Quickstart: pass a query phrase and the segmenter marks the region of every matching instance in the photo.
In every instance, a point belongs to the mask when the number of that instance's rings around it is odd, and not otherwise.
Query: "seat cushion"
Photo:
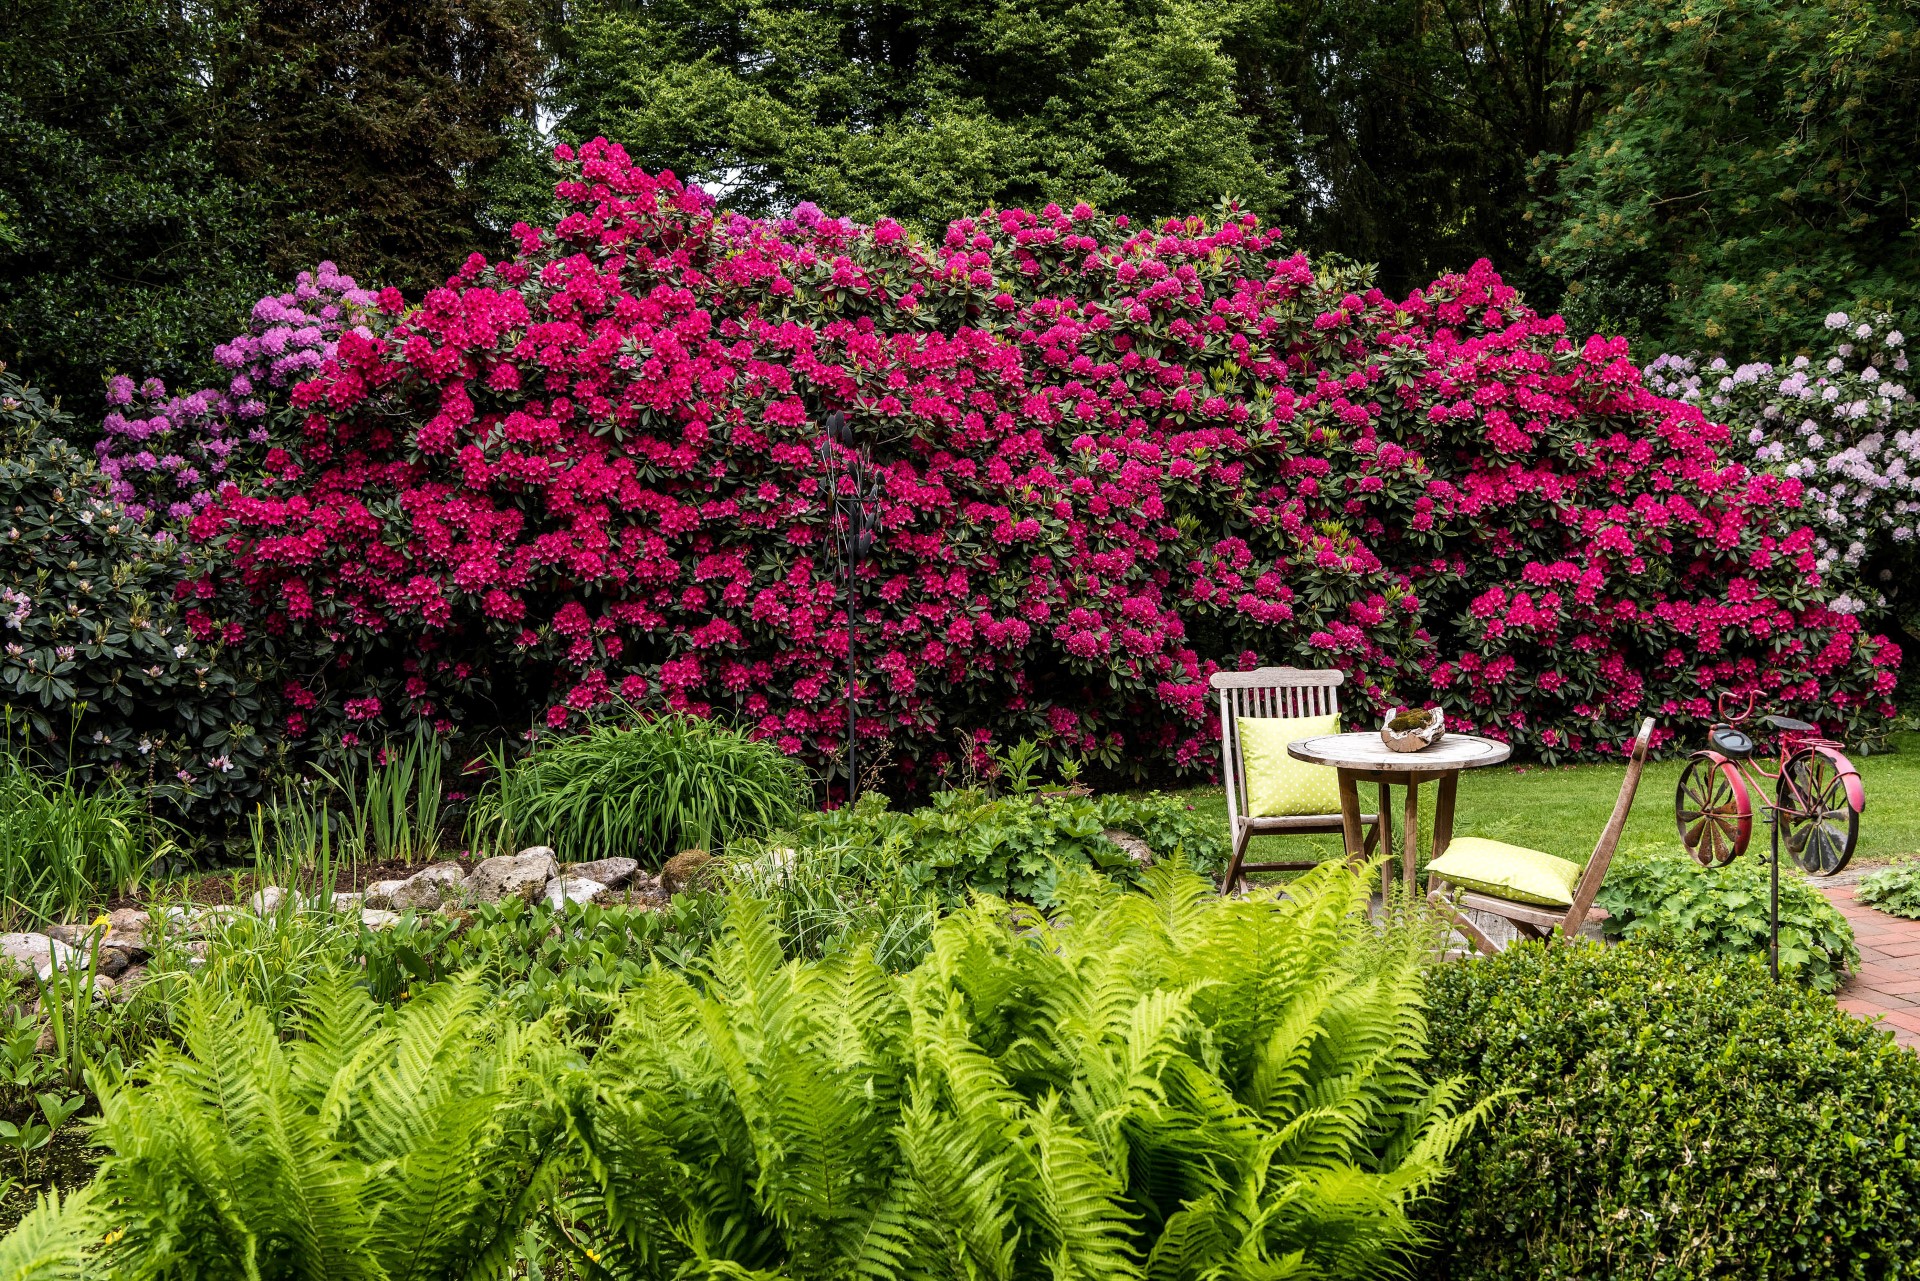
[[[1247,815],[1254,817],[1337,814],[1341,810],[1336,769],[1297,760],[1287,755],[1287,744],[1300,739],[1340,733],[1338,714],[1293,718],[1238,718],[1237,727],[1247,787]]]
[[[1428,875],[1487,895],[1539,906],[1570,907],[1583,869],[1579,864],[1539,851],[1484,838],[1463,837],[1452,840],[1444,854],[1427,865]]]

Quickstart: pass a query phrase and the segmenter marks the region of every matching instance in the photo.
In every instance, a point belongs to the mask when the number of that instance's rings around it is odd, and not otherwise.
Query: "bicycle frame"
[[[1750,810],[1750,797],[1757,793],[1769,818],[1782,807],[1766,798],[1771,786],[1778,787],[1789,758],[1802,748],[1827,748],[1838,754],[1842,752],[1843,743],[1800,730],[1779,730],[1774,748],[1775,768],[1772,772],[1752,754],[1737,759],[1707,747],[1694,754],[1732,767],[1734,776],[1727,780],[1735,784],[1742,810]],[[1724,692],[1716,697],[1716,712],[1720,719],[1710,730],[1738,727],[1751,719],[1757,700],[1757,693],[1748,693],[1743,710],[1737,715],[1729,714],[1727,700],[1733,695]],[[1864,789],[1850,764],[1840,777],[1855,808],[1864,807]],[[1794,813],[1808,813],[1808,805],[1795,779],[1787,778],[1785,782],[1795,799]],[[1743,846],[1750,835],[1750,822],[1743,822],[1740,834]]]

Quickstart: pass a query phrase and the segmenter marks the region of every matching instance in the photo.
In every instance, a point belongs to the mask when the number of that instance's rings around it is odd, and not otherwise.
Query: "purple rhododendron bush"
[[[222,546],[226,569],[185,586],[194,633],[249,647],[281,675],[280,733],[317,750],[364,746],[423,721],[445,730],[571,724],[618,701],[729,717],[825,764],[845,737],[846,596],[834,569],[823,421],[844,410],[881,483],[880,531],[859,576],[857,732],[864,756],[919,775],[1023,736],[1114,765],[1210,768],[1218,729],[1205,686],[1216,668],[1275,663],[1346,669],[1356,722],[1391,702],[1442,703],[1452,723],[1558,759],[1613,752],[1646,713],[1671,724],[1707,714],[1712,690],[1751,690],[1850,739],[1873,735],[1886,715],[1899,651],[1827,604],[1798,482],[1728,460],[1725,433],[1693,405],[1653,395],[1618,340],[1573,340],[1560,318],[1536,316],[1484,262],[1400,301],[1312,264],[1248,214],[1138,226],[1085,208],[989,211],[924,244],[891,221],[856,226],[803,206],[783,222],[723,214],[698,189],[635,169],[618,146],[598,140],[573,153],[556,227],[520,229],[512,261],[472,260],[415,308],[384,290],[377,324],[340,328],[334,353],[293,390],[293,423],[258,482],[225,484],[191,522],[193,539]]]

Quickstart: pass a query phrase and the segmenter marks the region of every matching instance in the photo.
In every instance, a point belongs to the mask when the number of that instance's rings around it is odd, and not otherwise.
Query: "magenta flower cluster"
[[[1444,703],[1453,722],[1557,758],[1613,752],[1643,714],[1661,717],[1663,742],[1729,687],[1857,735],[1882,725],[1899,650],[1826,603],[1800,481],[1746,466],[1699,407],[1649,391],[1621,340],[1572,340],[1561,318],[1534,314],[1485,262],[1398,300],[1311,262],[1248,214],[1134,225],[1084,206],[986,211],[924,244],[894,221],[858,225],[807,209],[773,222],[725,214],[669,174],[649,175],[599,140],[560,152],[564,216],[550,230],[520,226],[511,260],[472,259],[416,307],[383,290],[387,324],[350,332],[291,400],[301,422],[273,484],[226,484],[190,528],[228,567],[184,588],[195,636],[243,632],[284,670],[282,733],[327,751],[422,721],[442,728],[571,723],[620,699],[725,716],[825,765],[845,740],[848,621],[861,653],[854,727],[865,758],[928,774],[1023,736],[1106,762],[1208,768],[1217,736],[1206,680],[1218,667],[1278,663],[1347,669],[1357,720],[1394,701]],[[846,413],[879,478],[878,528],[852,620],[835,565],[824,421]]]
[[[317,374],[332,355],[343,332],[372,336],[368,324],[378,319],[374,296],[328,262],[322,262],[313,272],[301,272],[292,291],[261,298],[253,308],[248,331],[215,348],[215,360],[230,375],[226,386],[171,396],[158,378],[138,383],[123,374],[107,380],[108,413],[95,451],[110,494],[140,520],[156,514],[173,521],[185,520],[208,505],[221,483],[263,466],[270,447],[272,418],[293,385]]]

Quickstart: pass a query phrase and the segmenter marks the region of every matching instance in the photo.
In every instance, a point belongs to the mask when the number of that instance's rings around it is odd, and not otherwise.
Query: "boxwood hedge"
[[[1491,1120],[1462,1150],[1450,1187],[1430,1217],[1435,1247],[1421,1266],[1422,1276],[1451,1279],[1794,1277],[1871,1278],[1920,1276],[1920,1056],[1895,1046],[1889,1033],[1840,1012],[1831,998],[1795,984],[1773,985],[1759,960],[1675,954],[1628,943],[1615,947],[1522,945],[1496,958],[1435,967],[1428,980],[1434,1076],[1464,1075],[1482,1096],[1499,1095]]]

